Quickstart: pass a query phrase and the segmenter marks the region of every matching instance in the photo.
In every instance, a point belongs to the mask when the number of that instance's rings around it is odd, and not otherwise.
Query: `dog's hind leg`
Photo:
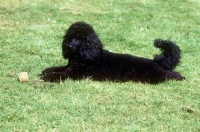
[[[158,70],[151,70],[151,75],[150,73],[147,77],[146,75],[146,80],[149,80],[149,83],[154,84],[156,84],[167,81],[168,80],[175,80],[180,81],[185,79],[185,77],[184,77],[178,73],[179,72],[164,70],[160,69]]]

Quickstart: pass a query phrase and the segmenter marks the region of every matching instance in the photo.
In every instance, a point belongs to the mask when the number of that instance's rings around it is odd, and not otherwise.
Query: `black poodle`
[[[42,71],[41,78],[45,81],[55,82],[59,82],[67,78],[70,78],[74,80],[86,78],[92,78],[93,80],[104,81],[108,80],[113,81],[121,82],[132,81],[145,83],[156,84],[168,80],[172,79],[177,80],[182,80],[185,78],[177,72],[173,71],[173,70],[178,64],[180,60],[180,51],[179,47],[169,40],[165,40],[157,39],[154,42],[154,46],[161,49],[162,54],[155,56],[153,60],[140,57],[133,56],[128,54],[123,54],[115,53],[108,51],[104,49],[102,43],[96,34],[92,26],[84,22],[76,22],[70,26],[63,38],[62,47],[62,53],[64,58],[69,60],[66,66],[55,67],[51,67],[46,69]]]

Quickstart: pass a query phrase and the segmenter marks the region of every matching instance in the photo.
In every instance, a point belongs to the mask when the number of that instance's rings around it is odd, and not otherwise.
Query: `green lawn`
[[[25,0],[1,0],[0,3],[0,132],[38,131],[42,132],[87,131],[95,132],[104,131],[153,131],[168,131],[173,132],[188,131],[195,132],[200,131],[200,42],[200,0],[113,0],[108,2],[100,0],[35,0],[29,1]],[[154,39],[159,38],[166,39],[170,37],[179,45],[182,50],[182,55],[181,64],[175,69],[187,78],[182,82],[173,81],[168,81],[161,84],[155,85],[144,84],[132,82],[121,83],[111,82],[99,82],[88,79],[78,81],[74,81],[69,79],[60,84],[42,82],[37,75],[44,69],[51,66],[67,65],[67,60],[62,59],[61,48],[62,37],[67,28],[75,21],[84,21],[92,25],[95,29],[103,43],[105,48],[114,52],[123,53],[127,53],[149,58],[153,58],[153,55],[161,52],[153,46]],[[18,81],[17,74],[23,71],[28,72],[29,78],[29,82],[21,83]]]

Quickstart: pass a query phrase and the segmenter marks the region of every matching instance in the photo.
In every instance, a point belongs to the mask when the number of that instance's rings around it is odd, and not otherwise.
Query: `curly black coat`
[[[55,67],[51,67],[44,70],[41,77],[45,81],[55,82],[59,82],[64,79],[69,78],[76,80],[86,78],[91,78],[95,80],[103,81],[108,80],[121,82],[132,81],[155,84],[162,82],[169,79],[180,80],[185,79],[178,72],[172,71],[178,64],[180,60],[180,51],[179,47],[169,40],[165,40],[157,39],[154,42],[154,46],[161,49],[162,53],[160,55],[156,55],[153,60],[126,54],[122,54],[110,52],[104,49],[102,43],[96,34],[92,26],[84,22],[76,22],[70,26],[63,38],[62,47],[62,53],[64,58],[69,60],[67,66]]]

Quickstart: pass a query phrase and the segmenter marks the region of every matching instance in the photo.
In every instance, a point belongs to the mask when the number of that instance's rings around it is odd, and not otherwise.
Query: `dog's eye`
[[[67,43],[70,43],[74,41],[74,39],[69,39],[68,38]]]

